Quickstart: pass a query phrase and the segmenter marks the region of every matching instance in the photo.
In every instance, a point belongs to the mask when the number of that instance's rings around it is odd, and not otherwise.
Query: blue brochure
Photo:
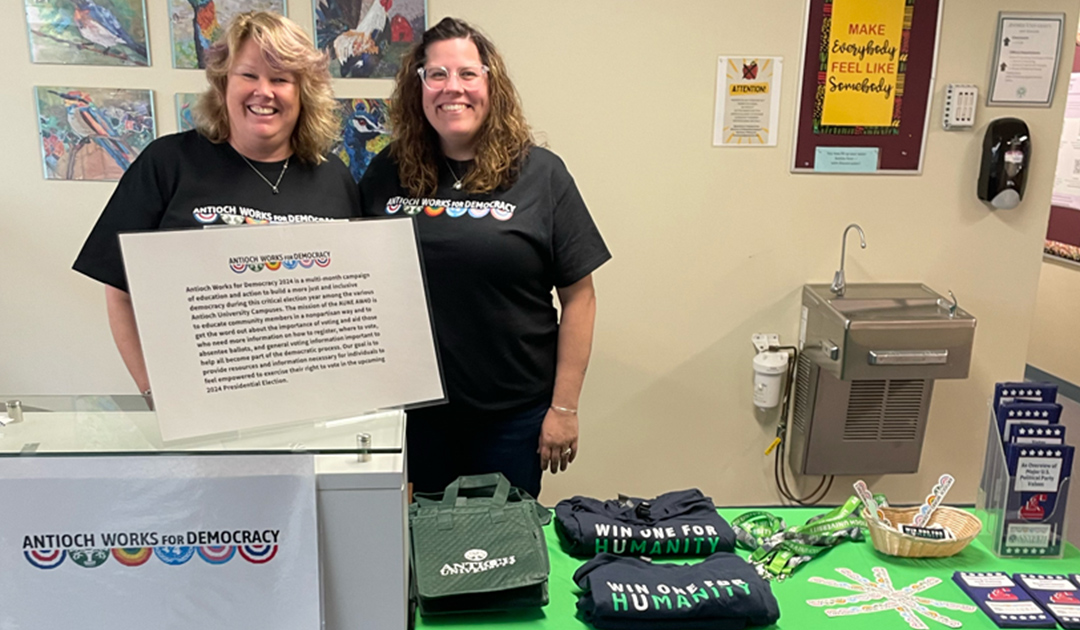
[[[1056,622],[1025,590],[1014,582],[1006,573],[964,572],[954,572],[953,580],[984,613],[1000,628],[1056,628]]]
[[[1052,403],[1056,401],[1058,385],[1051,383],[1010,382],[996,383],[993,404],[993,409],[997,410],[1003,402],[1023,401]]]

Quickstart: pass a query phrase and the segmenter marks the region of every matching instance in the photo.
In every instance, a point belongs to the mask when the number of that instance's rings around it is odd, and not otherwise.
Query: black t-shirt
[[[605,630],[738,630],[751,626],[769,626],[780,618],[779,606],[768,584],[757,575],[754,567],[734,553],[718,552],[696,564],[653,564],[643,559],[623,557],[603,553],[581,566],[573,576],[574,581],[584,592],[579,595],[577,607],[580,616],[594,627]]]
[[[278,195],[251,168],[256,168],[271,182],[276,182],[285,162],[264,163],[252,161],[250,167],[228,143],[214,144],[194,130],[162,137],[152,142],[126,171],[75,261],[74,269],[96,280],[126,291],[127,285],[117,233],[123,231],[199,227],[210,224],[248,224],[313,221],[350,218],[358,215],[359,205],[356,187],[349,171],[335,155],[316,167],[292,157],[280,182]]]
[[[606,552],[622,555],[658,557],[663,556],[707,556],[718,551],[734,551],[736,535],[728,523],[718,514],[713,501],[697,488],[665,493],[651,499],[628,497],[605,501],[579,496],[560,501],[556,507],[556,531],[568,553],[578,556],[590,556]]]
[[[525,160],[518,178],[511,188],[481,195],[452,189],[454,179],[448,167],[441,168],[438,190],[432,198],[414,198],[401,186],[397,166],[386,149],[372,160],[360,183],[361,211],[366,216],[413,215],[417,223],[431,306],[449,401],[484,411],[503,411],[532,405],[551,395],[554,383],[558,324],[551,293],[553,287],[567,287],[591,273],[611,257],[568,170],[555,153],[533,146]],[[460,176],[468,170],[468,162],[448,162]]]

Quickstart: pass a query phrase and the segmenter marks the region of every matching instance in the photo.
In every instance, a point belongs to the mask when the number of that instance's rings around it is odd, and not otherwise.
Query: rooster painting
[[[175,68],[205,68],[207,51],[212,44],[223,35],[226,27],[235,15],[249,11],[268,11],[284,15],[284,0],[169,0],[173,42],[173,60]]]
[[[330,54],[332,61],[332,72],[338,76],[356,78],[391,77],[396,74],[401,54],[411,45],[417,34],[423,32],[426,18],[424,0],[316,0],[316,25],[317,45]]]
[[[357,183],[373,158],[390,143],[390,130],[388,126],[388,101],[384,99],[358,99],[339,99],[342,125],[341,135],[332,151],[344,161]]]

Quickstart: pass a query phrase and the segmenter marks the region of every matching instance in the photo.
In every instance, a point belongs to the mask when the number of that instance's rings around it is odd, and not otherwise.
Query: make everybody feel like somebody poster
[[[809,0],[793,163],[793,172],[845,172],[849,173],[920,172],[940,19],[940,0],[881,0],[869,3],[858,0]]]

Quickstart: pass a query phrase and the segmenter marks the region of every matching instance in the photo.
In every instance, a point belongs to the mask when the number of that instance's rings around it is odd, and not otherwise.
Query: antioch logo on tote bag
[[[414,495],[415,503],[410,506],[411,558],[420,610],[424,615],[546,606],[549,562],[541,524],[550,518],[549,513],[524,491],[512,487],[500,473],[461,477],[440,493]]]

